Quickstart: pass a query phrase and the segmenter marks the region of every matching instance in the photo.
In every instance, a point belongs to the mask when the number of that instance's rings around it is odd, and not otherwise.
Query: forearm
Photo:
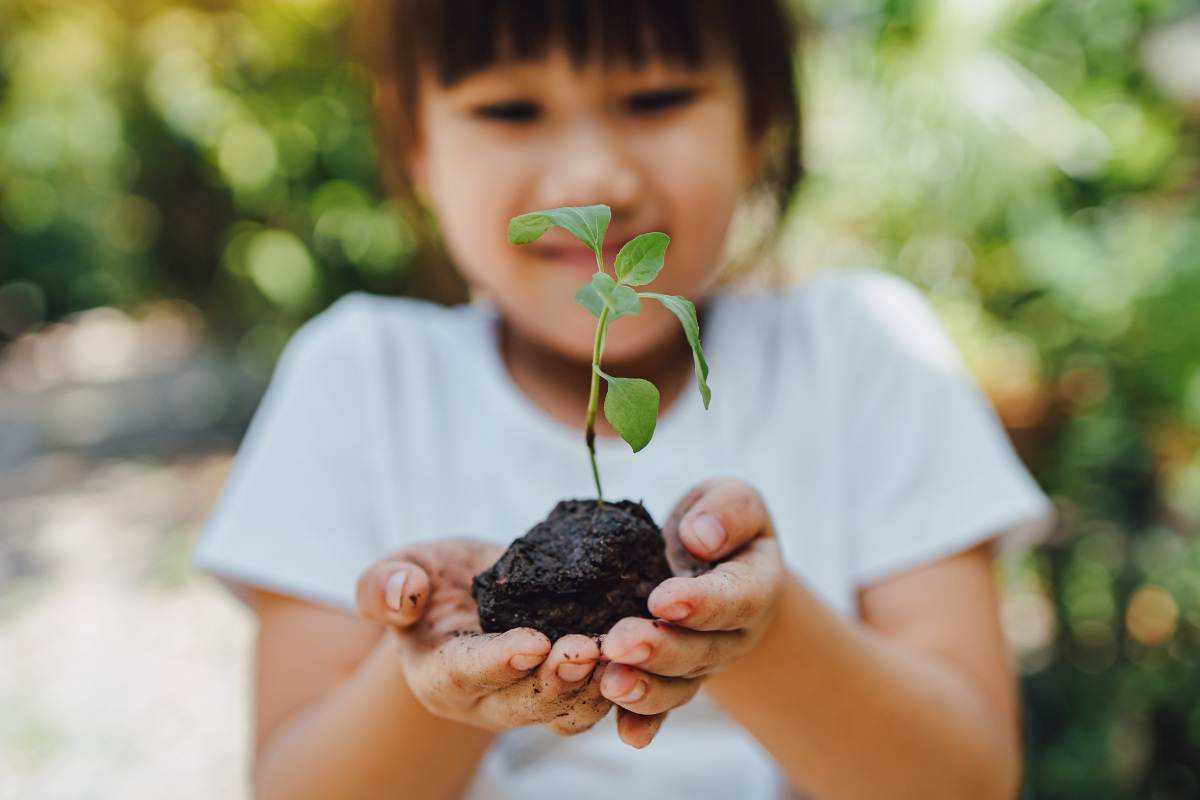
[[[762,642],[705,686],[707,694],[760,741],[775,757],[796,787],[824,800],[863,800],[886,797],[898,800],[959,800],[967,796],[979,800],[1012,800],[1017,794],[1020,768],[1019,745],[1008,722],[964,674],[950,665],[905,648],[858,623],[837,617],[794,578],[788,575],[778,612]]]
[[[387,634],[350,679],[326,697],[283,724],[263,746],[255,771],[256,796],[262,800],[315,800],[326,798],[358,800],[418,798],[429,800],[460,797],[494,734],[437,717],[425,709],[409,690],[398,664],[395,639]]]

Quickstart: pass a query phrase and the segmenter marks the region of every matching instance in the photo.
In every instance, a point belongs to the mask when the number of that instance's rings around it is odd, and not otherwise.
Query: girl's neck
[[[500,350],[505,367],[515,385],[533,402],[553,417],[583,431],[591,378],[591,365],[556,353],[523,336],[502,318],[499,322]],[[669,409],[690,382],[694,368],[691,350],[681,331],[669,344],[640,358],[621,361],[605,358],[602,369],[610,375],[650,380],[660,391],[660,413]],[[617,436],[602,414],[596,415],[596,432],[598,436]],[[600,380],[600,399],[602,403],[607,386],[606,381]],[[705,310],[699,310],[702,325]]]

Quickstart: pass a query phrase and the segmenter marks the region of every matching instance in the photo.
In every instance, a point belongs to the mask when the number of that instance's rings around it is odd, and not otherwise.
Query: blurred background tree
[[[870,266],[902,273],[925,291],[998,409],[1021,453],[1060,507],[1061,523],[1048,545],[1004,560],[1005,628],[1024,675],[1030,796],[1041,798],[1188,798],[1200,795],[1200,542],[1200,262],[1200,5],[1177,0],[814,0],[806,4],[806,185],[786,224],[780,258],[796,276],[827,268]],[[350,0],[102,3],[97,0],[1,0],[0,5],[0,339],[17,348],[90,310],[89,341],[116,321],[197,330],[261,380],[294,327],[349,290],[430,294],[425,275],[437,257],[423,252],[385,194],[369,116],[371,77],[350,52]],[[248,407],[233,405],[220,413],[243,425]],[[46,380],[13,389],[37,394]]]

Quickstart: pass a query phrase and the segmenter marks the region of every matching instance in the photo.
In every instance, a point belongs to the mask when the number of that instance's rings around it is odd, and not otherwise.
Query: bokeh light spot
[[[111,102],[99,97],[91,97],[78,106],[71,117],[66,131],[67,141],[71,151],[81,162],[105,166],[114,159],[122,146],[123,124],[119,111]]]
[[[1149,584],[1142,587],[1135,593],[1128,606],[1126,616],[1126,625],[1129,632],[1138,641],[1148,645],[1162,644],[1174,635],[1178,623],[1179,608],[1173,596],[1165,589],[1155,585]]]
[[[68,336],[64,337],[59,357],[62,369],[75,380],[102,383],[129,378],[137,373],[139,344],[137,327],[125,313],[115,308],[101,307],[77,314]]]
[[[1089,622],[1098,622],[1106,625],[1112,621],[1116,611],[1115,604],[1110,592],[1103,590],[1093,590],[1080,595],[1070,606],[1069,615],[1073,629],[1079,630]]]
[[[7,153],[11,164],[21,170],[32,173],[47,173],[56,166],[61,153],[63,142],[62,130],[56,119],[43,113],[27,115],[16,120],[8,136]]]
[[[273,140],[264,129],[254,123],[240,122],[230,126],[221,137],[217,157],[221,171],[235,188],[250,190],[259,188],[266,184],[274,173],[277,162],[277,151]]]
[[[1023,656],[1049,646],[1053,642],[1057,627],[1053,603],[1043,594],[1030,591],[1013,594],[1005,600],[1002,617],[1006,639],[1010,647]]]
[[[270,230],[257,234],[247,249],[247,270],[254,283],[268,300],[281,307],[301,307],[311,299],[317,287],[318,277],[313,259],[304,244],[293,234],[279,230]]]
[[[345,20],[350,11],[350,4],[344,0],[285,0],[286,4],[292,8],[301,19],[318,29],[329,30],[335,28]]]

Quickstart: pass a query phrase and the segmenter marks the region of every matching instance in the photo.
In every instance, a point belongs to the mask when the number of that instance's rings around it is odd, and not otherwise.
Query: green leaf
[[[611,276],[606,273],[597,272],[592,274],[591,281],[591,285],[599,292],[602,297],[610,297],[617,286],[616,282]]]
[[[610,319],[615,319],[628,315],[637,315],[641,309],[641,303],[636,292],[628,286],[617,286],[612,294],[616,306],[610,314]]]
[[[618,286],[613,278],[606,273],[593,273],[592,282],[576,293],[576,300],[587,307],[599,318],[600,308],[593,309],[588,303],[595,303],[596,299],[609,309],[609,321],[628,315],[637,315],[642,307],[636,292],[627,286]]]
[[[604,305],[608,306],[611,316],[615,310],[616,306],[616,302],[613,293],[617,287],[615,280],[606,273],[597,272],[593,273],[591,281],[589,285]]]
[[[698,385],[706,410],[710,404],[711,392],[706,382],[708,375],[708,367],[700,345],[698,320],[694,305],[684,297],[648,293],[639,293],[639,297],[648,297],[656,299],[674,313],[680,321],[693,352]]]
[[[508,230],[508,241],[515,245],[522,245],[530,243],[536,240],[552,227],[554,223],[540,212],[535,212],[516,217],[511,220]]]
[[[598,320],[605,306],[604,300],[600,295],[592,283],[588,283],[579,289],[574,297],[575,301],[582,305],[594,315]]]
[[[663,267],[665,252],[670,241],[668,235],[658,232],[654,232],[640,235],[629,242],[620,250],[615,262],[615,270],[618,281],[629,286],[640,286],[650,283]]]
[[[603,239],[611,219],[611,210],[606,204],[582,207],[568,207],[544,210],[537,212],[551,223],[567,230],[586,245],[601,258]]]
[[[597,373],[609,383],[603,406],[605,417],[617,432],[631,447],[636,454],[650,442],[656,426],[659,402],[659,392],[653,384],[646,380],[612,377],[597,369]]]

